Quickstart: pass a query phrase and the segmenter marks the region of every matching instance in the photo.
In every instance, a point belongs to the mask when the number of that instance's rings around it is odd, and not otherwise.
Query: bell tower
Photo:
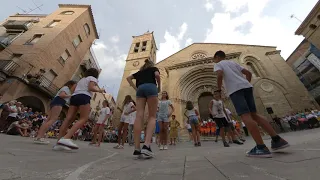
[[[129,85],[126,79],[129,75],[133,74],[139,70],[142,65],[143,65],[145,60],[149,58],[149,59],[155,63],[156,63],[156,53],[157,49],[153,34],[153,32],[147,32],[138,36],[132,36],[133,38],[128,54],[120,86],[118,93],[116,105],[121,108],[122,108],[122,103],[126,95],[131,95],[133,99],[136,99],[135,93],[136,94],[135,90]],[[118,109],[116,109],[113,118],[113,122],[117,125],[120,119],[121,113]]]

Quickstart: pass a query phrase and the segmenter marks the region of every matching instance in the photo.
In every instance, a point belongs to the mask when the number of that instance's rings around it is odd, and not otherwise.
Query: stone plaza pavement
[[[273,158],[267,159],[248,158],[244,156],[245,151],[251,149],[254,143],[249,137],[247,141],[243,146],[233,145],[229,148],[223,148],[221,142],[203,142],[203,146],[195,148],[190,142],[181,143],[176,146],[170,146],[168,151],[159,151],[153,143],[153,148],[156,155],[155,159],[145,160],[134,159],[132,155],[132,147],[127,146],[122,150],[113,149],[114,144],[104,144],[99,148],[88,146],[88,142],[83,142],[77,141],[80,147],[79,151],[71,152],[56,152],[51,150],[54,139],[50,145],[38,145],[32,144],[32,139],[20,137],[4,135],[0,135],[0,180],[7,180],[108,180],[181,180],[179,179],[188,180],[224,180],[228,179],[237,180],[290,180],[312,180],[319,179],[320,167],[320,129],[315,129],[303,131],[286,133],[282,135],[290,142],[291,147],[282,152],[275,153]],[[269,138],[265,136],[267,145],[271,144]]]

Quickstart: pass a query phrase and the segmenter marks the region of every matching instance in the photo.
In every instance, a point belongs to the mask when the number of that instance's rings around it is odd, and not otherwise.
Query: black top
[[[148,68],[141,71],[139,71],[134,74],[133,75],[134,79],[136,79],[136,87],[139,87],[139,85],[147,83],[151,83],[156,84],[155,76],[155,72],[158,71],[160,73],[158,68],[156,67],[150,67],[152,68]]]

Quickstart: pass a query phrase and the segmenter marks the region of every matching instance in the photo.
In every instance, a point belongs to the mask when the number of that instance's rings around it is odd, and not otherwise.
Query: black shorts
[[[220,128],[224,128],[222,127],[228,128],[229,126],[229,122],[225,119],[227,118],[215,118],[213,119],[216,123],[216,125]]]
[[[50,109],[51,108],[55,106],[62,106],[63,107],[66,103],[66,101],[62,98],[58,96],[57,96],[51,101],[50,105]]]
[[[91,97],[87,95],[83,94],[76,94],[78,95],[73,95],[70,99],[70,104],[71,106],[75,106],[79,107],[78,106],[90,104]]]

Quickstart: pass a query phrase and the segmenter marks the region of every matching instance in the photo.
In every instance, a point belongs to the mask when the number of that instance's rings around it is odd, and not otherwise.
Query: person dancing
[[[124,145],[127,139],[128,125],[129,127],[130,118],[132,118],[131,113],[135,112],[136,110],[133,99],[132,98],[130,95],[126,95],[124,100],[123,102],[121,120],[120,118],[120,123],[118,127],[118,145],[117,145],[113,148],[118,149],[123,149],[124,147]]]
[[[111,115],[111,112],[109,106],[109,102],[106,100],[104,100],[102,104],[103,106],[104,107],[100,110],[98,120],[93,130],[94,136],[93,134],[92,142],[89,144],[92,145],[96,144],[96,147],[100,147],[100,144],[102,140],[102,138],[104,134],[104,129],[107,124],[108,124],[108,120]],[[98,143],[97,141],[98,138]],[[98,135],[99,133],[99,137]]]
[[[60,127],[58,140],[56,146],[54,146],[53,150],[66,150],[79,149],[78,145],[75,144],[71,139],[77,130],[84,126],[87,121],[88,120],[91,108],[90,105],[90,101],[92,96],[92,92],[97,92],[102,93],[106,91],[97,87],[99,72],[96,68],[91,68],[84,72],[84,77],[78,82],[74,92],[70,99],[70,106],[66,118],[63,122],[62,126]],[[79,110],[80,114],[80,119],[72,126],[70,130],[67,128],[75,121],[76,115]]]
[[[168,138],[169,119],[174,111],[174,108],[170,100],[169,99],[168,93],[165,91],[163,91],[162,94],[161,98],[158,104],[159,109],[158,114],[158,120],[160,127],[160,150],[167,150],[168,148],[167,144]],[[169,108],[170,106],[171,110],[170,112]]]
[[[61,112],[64,105],[70,100],[71,94],[74,90],[75,90],[77,82],[70,80],[72,81],[69,81],[59,90],[54,98],[51,102],[50,105],[50,109],[48,113],[49,115],[47,119],[41,126],[36,137],[33,142],[36,144],[48,144],[51,142],[44,139],[45,134],[48,130],[57,120]]]
[[[126,78],[131,87],[133,87],[136,91],[136,110],[137,108],[136,118],[134,126],[134,130],[135,148],[133,155],[139,156],[143,156],[147,158],[153,158],[154,154],[151,149],[150,145],[155,126],[156,116],[158,101],[158,94],[161,88],[160,73],[158,68],[154,67],[154,63],[150,60],[146,59],[144,64],[137,73],[133,74]],[[140,150],[140,145],[141,127],[143,123],[144,113],[145,113],[145,109],[146,103],[148,106],[148,124],[147,124],[145,140],[143,147]],[[134,78],[136,81],[136,86],[133,82]]]

